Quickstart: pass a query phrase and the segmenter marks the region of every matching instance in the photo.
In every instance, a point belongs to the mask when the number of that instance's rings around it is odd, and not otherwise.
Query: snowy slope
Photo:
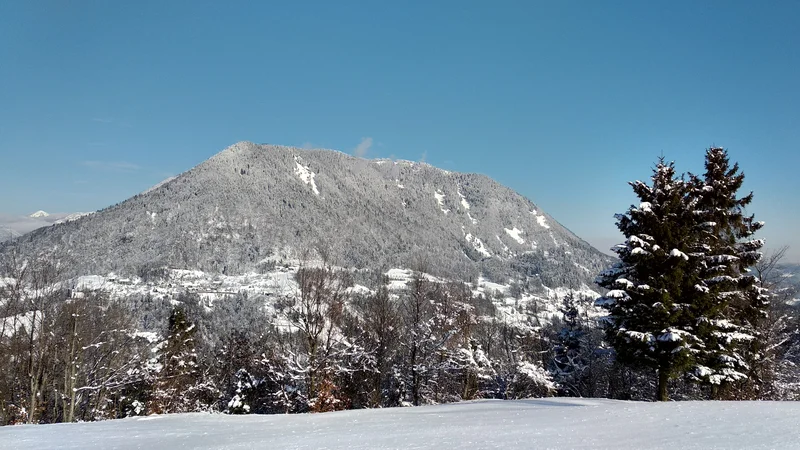
[[[151,449],[174,448],[219,449],[507,449],[723,449],[800,448],[800,404],[793,402],[697,402],[645,403],[605,400],[560,398],[512,401],[482,401],[436,406],[349,411],[321,414],[254,416],[232,416],[201,413],[143,417],[92,423],[0,427],[0,448],[53,449]]]
[[[18,232],[12,229],[2,226],[0,226],[0,242],[2,242],[6,240],[8,240],[21,236],[21,233]]]
[[[789,297],[793,299],[791,304],[800,304],[800,264],[785,263],[778,266],[778,270],[782,279],[781,288],[787,289],[790,294]]]
[[[211,274],[196,270],[171,269],[166,271],[162,277],[145,281],[139,277],[123,278],[112,273],[105,276],[94,275],[77,277],[65,283],[64,287],[73,290],[73,296],[82,296],[84,291],[103,291],[111,297],[120,299],[149,296],[154,299],[168,300],[176,298],[182,293],[198,293],[206,311],[212,311],[217,303],[229,301],[232,295],[243,294],[255,299],[262,299],[268,313],[273,314],[275,300],[284,296],[296,294],[298,287],[295,278],[298,266],[289,266],[262,273],[249,273],[238,275]],[[476,282],[469,285],[473,295],[484,295],[489,298],[496,309],[496,317],[507,323],[526,329],[536,328],[550,322],[554,316],[559,316],[558,308],[562,299],[570,293],[580,298],[596,299],[600,294],[586,286],[576,289],[542,287],[535,293],[523,292],[516,298],[510,294],[511,285],[494,283],[480,276]],[[396,295],[408,287],[415,274],[412,270],[395,268],[384,272],[389,282],[389,291]],[[589,316],[595,316],[603,312],[591,303],[586,306]],[[357,284],[349,290],[362,293],[371,293],[369,288]],[[428,274],[422,274],[427,280],[442,282],[448,281]]]

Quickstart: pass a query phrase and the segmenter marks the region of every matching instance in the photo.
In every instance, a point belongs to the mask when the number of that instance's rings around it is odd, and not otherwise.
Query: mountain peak
[[[48,217],[50,214],[42,210],[39,210],[29,215],[30,218],[41,218]]]

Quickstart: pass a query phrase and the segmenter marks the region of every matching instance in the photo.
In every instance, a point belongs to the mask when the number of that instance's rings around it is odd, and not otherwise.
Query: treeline
[[[549,395],[557,388],[543,366],[548,344],[538,332],[498,321],[490,298],[473,295],[467,284],[430,282],[420,274],[399,297],[389,292],[386,279],[376,278],[374,294],[352,293],[352,273],[328,268],[302,268],[296,273],[298,291],[265,304],[265,298],[237,295],[216,301],[212,310],[196,293],[159,301],[150,297],[110,299],[102,292],[74,292],[61,288],[58,265],[45,261],[29,262],[9,261],[3,286],[0,382],[0,418],[3,424],[97,420],[143,414],[213,410],[235,413],[281,413],[428,404],[486,397],[509,398]],[[144,328],[161,329],[161,333],[136,331]]]
[[[405,291],[389,291],[387,281],[376,274],[372,293],[353,293],[352,273],[330,268],[301,268],[297,273],[298,292],[268,301],[264,296],[233,295],[213,302],[213,308],[196,293],[161,301],[148,296],[112,300],[102,292],[71,292],[60,287],[57,264],[39,261],[16,265],[15,272],[5,270],[0,330],[0,419],[3,424],[89,421],[157,413],[220,411],[234,414],[320,412],[344,409],[417,405],[483,398],[508,399],[555,395],[647,400],[655,387],[651,370],[621,365],[595,321],[587,315],[593,299],[568,296],[562,302],[559,316],[548,323],[538,324],[532,303],[528,323],[508,323],[499,318],[491,298],[476,294],[464,283],[439,283],[416,275]],[[771,311],[774,320],[764,332],[773,347],[772,377],[749,381],[758,385],[749,398],[794,399],[800,350],[796,320],[787,306]],[[675,398],[711,398],[712,393],[687,377],[670,380]],[[154,328],[158,333],[137,331]]]

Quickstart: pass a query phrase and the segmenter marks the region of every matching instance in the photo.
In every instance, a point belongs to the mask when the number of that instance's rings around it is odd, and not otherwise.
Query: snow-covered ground
[[[145,281],[137,277],[122,278],[112,273],[104,276],[96,275],[78,277],[64,286],[73,289],[73,296],[80,297],[84,290],[106,291],[112,298],[149,295],[157,299],[172,299],[184,292],[198,293],[209,312],[217,301],[223,301],[233,294],[244,293],[254,297],[264,296],[266,309],[271,310],[276,298],[296,293],[298,287],[295,276],[299,266],[278,267],[272,271],[264,273],[250,273],[239,275],[224,275],[207,273],[197,270],[168,269],[165,277],[154,281]],[[471,286],[474,295],[484,294],[490,298],[497,309],[499,320],[524,328],[542,326],[559,314],[560,300],[570,293],[593,299],[601,295],[586,286],[574,291],[561,287],[553,289],[542,285],[540,294],[522,293],[517,299],[510,294],[511,285],[494,283],[481,277],[475,286]],[[408,287],[415,274],[410,269],[393,268],[384,273],[389,279],[389,290],[395,294]],[[355,285],[349,291],[365,294],[371,292],[366,286]],[[423,273],[424,278],[433,282],[446,282],[446,280]],[[604,312],[591,306],[587,312],[591,318]],[[484,245],[478,239],[475,245]]]
[[[49,449],[166,449],[183,448],[216,449],[547,449],[733,449],[800,448],[800,402],[698,402],[645,403],[592,399],[570,399],[562,398],[512,401],[481,401],[424,407],[350,411],[320,414],[258,416],[233,416],[201,413],[142,417],[93,423],[13,426],[0,428],[0,448]]]

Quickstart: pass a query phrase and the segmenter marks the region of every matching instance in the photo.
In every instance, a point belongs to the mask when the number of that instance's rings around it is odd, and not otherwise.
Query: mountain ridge
[[[27,253],[53,253],[79,260],[77,271],[82,274],[140,270],[145,266],[166,266],[229,273],[258,270],[260,266],[313,255],[341,266],[363,268],[412,267],[442,275],[471,280],[481,274],[498,279],[539,277],[548,286],[591,284],[595,274],[612,260],[589,245],[526,198],[485,175],[445,171],[425,163],[381,159],[369,160],[334,151],[239,142],[225,149],[195,167],[140,194],[88,216],[32,232],[0,247],[0,251],[18,250]]]

